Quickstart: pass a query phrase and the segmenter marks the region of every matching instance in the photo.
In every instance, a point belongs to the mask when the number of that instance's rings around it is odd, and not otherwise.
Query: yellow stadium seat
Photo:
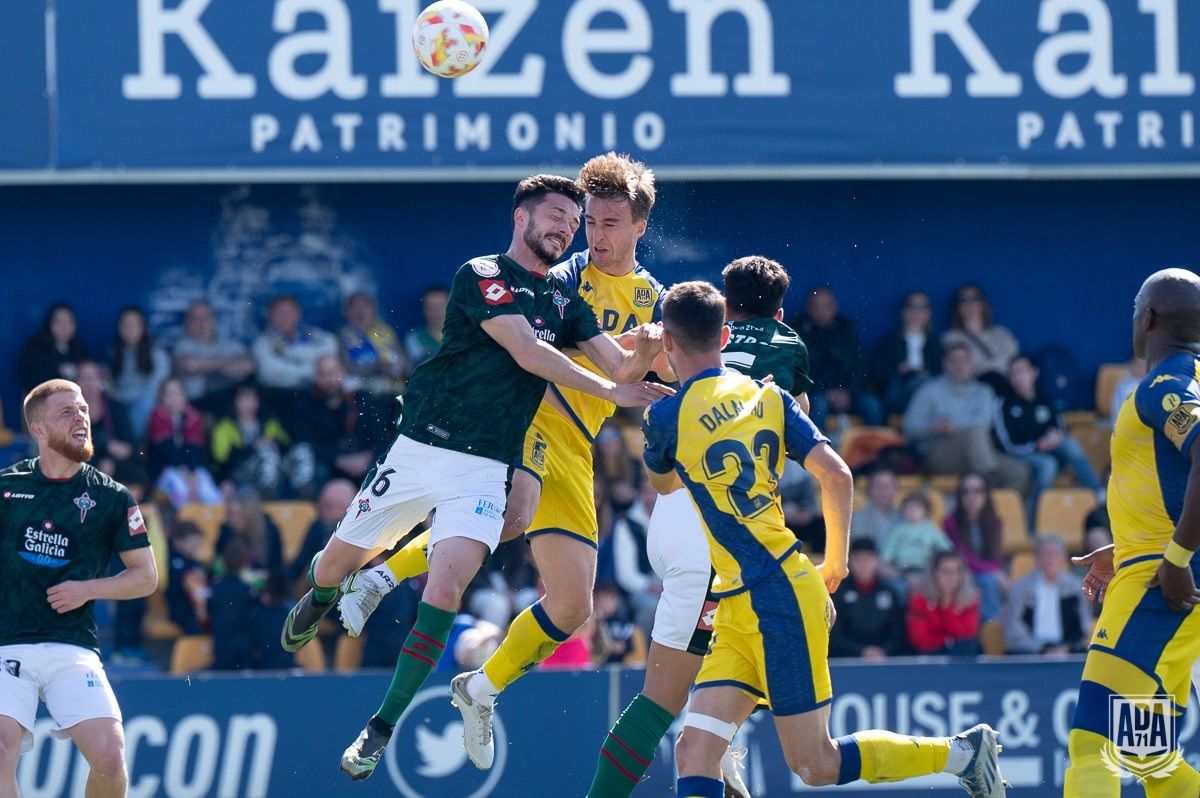
[[[223,505],[210,505],[194,503],[189,503],[181,507],[177,515],[177,523],[187,521],[196,524],[201,530],[204,536],[204,541],[201,550],[202,561],[210,563],[213,559],[221,525],[225,521],[226,509]]]
[[[1071,430],[1071,435],[1080,444],[1088,458],[1089,462],[1098,475],[1103,477],[1111,462],[1111,430],[1108,426],[1093,425],[1089,427],[1081,427]]]
[[[1095,425],[1099,420],[1097,413],[1089,410],[1068,410],[1061,413],[1064,426],[1070,431],[1080,427],[1087,427]]]
[[[279,528],[282,544],[283,562],[289,565],[298,554],[308,530],[317,515],[316,507],[313,503],[305,501],[275,501],[263,503],[262,507],[265,512]]]
[[[1011,560],[1008,573],[1011,580],[1015,581],[1023,577],[1033,571],[1036,566],[1036,558],[1034,553],[1026,551],[1014,554]]]
[[[354,638],[347,635],[339,635],[336,644],[334,658],[334,670],[340,672],[354,671],[361,667],[365,645],[365,635]]]
[[[1023,497],[1017,491],[1010,489],[994,489],[991,494],[993,505],[1002,522],[1003,530],[1003,550],[1006,555],[1032,550],[1033,544],[1029,537]]]
[[[940,527],[947,513],[947,504],[945,496],[942,492],[930,489],[926,489],[925,493],[930,503],[930,520],[936,525]]]
[[[1095,494],[1089,490],[1081,488],[1053,488],[1043,492],[1040,496],[1036,513],[1035,526],[1038,535],[1055,534],[1062,538],[1071,551],[1080,551],[1083,547],[1084,528],[1086,517],[1097,505]]]
[[[1111,407],[1113,394],[1118,383],[1130,374],[1129,366],[1123,362],[1119,364],[1106,364],[1101,366],[1098,372],[1096,383],[1095,403],[1098,415],[1104,418],[1111,417],[1113,408]]]
[[[295,653],[295,664],[307,673],[324,673],[326,669],[326,663],[324,651],[318,638],[314,638]]]
[[[211,635],[185,635],[177,638],[173,646],[170,667],[170,673],[176,675],[182,675],[204,670],[211,666],[213,659],[213,640]]]
[[[1005,639],[1002,621],[993,620],[981,624],[979,635],[979,642],[983,654],[989,656],[999,656],[1005,654]]]
[[[898,491],[901,496],[905,493],[916,490],[919,490],[926,487],[926,481],[921,475],[901,475],[897,477],[897,485]]]

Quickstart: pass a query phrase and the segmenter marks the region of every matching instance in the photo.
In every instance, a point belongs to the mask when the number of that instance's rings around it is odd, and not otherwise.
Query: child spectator
[[[282,552],[282,540],[278,527],[264,512],[256,495],[250,492],[243,492],[233,497],[227,506],[226,520],[221,526],[217,544],[217,553],[224,563],[226,548],[236,539],[246,544],[246,568],[255,571],[259,580],[283,571]]]
[[[195,523],[185,521],[177,523],[170,535],[168,560],[169,574],[165,597],[170,620],[181,628],[184,634],[195,635],[208,628],[208,601],[210,594],[207,566],[202,562],[203,532]]]
[[[880,559],[875,541],[869,538],[860,538],[852,542],[849,557],[849,574],[832,597],[836,611],[837,620],[830,632],[829,653],[831,657],[856,657],[876,661],[902,653],[906,646],[904,627],[904,602],[899,589],[883,578],[880,572]]]
[[[927,571],[935,553],[952,550],[953,546],[947,535],[930,520],[931,506],[928,496],[924,492],[914,491],[905,495],[901,505],[902,520],[893,529],[883,548],[883,556],[887,563],[906,576]]]
[[[948,538],[962,557],[972,574],[980,595],[982,620],[987,623],[1000,615],[1003,592],[1007,585],[1002,549],[1003,535],[1002,522],[994,507],[988,482],[982,474],[969,472],[960,479],[953,513],[947,516],[943,525]]]
[[[158,403],[151,413],[148,433],[149,467],[151,477],[176,508],[191,502],[214,504],[221,502],[221,495],[212,477],[204,466],[204,454],[207,449],[203,424],[200,414],[188,403],[181,381],[171,378],[164,381],[159,390]]]
[[[253,667],[254,647],[254,635],[253,614],[257,601],[256,593],[246,581],[249,552],[247,544],[242,539],[234,539],[226,545],[222,553],[225,573],[213,583],[208,605],[213,640],[214,670],[239,670]]]
[[[291,607],[286,580],[281,574],[274,574],[268,578],[258,597],[258,605],[253,608],[253,668],[267,670],[278,670],[289,669],[295,666],[295,656],[282,648],[279,631],[283,627]]]
[[[969,572],[960,554],[950,551],[936,554],[919,590],[910,597],[907,622],[910,643],[919,654],[977,655],[981,652],[977,638],[980,624],[980,602]]]
[[[212,458],[217,479],[223,482],[229,481],[238,487],[252,487],[265,497],[276,497],[282,484],[287,486],[292,496],[311,496],[315,465],[312,447],[292,445],[292,439],[277,418],[267,412],[263,405],[257,386],[252,383],[243,383],[235,390],[231,411],[217,422],[212,433]]]
[[[161,386],[170,374],[171,366],[170,358],[149,333],[145,313],[137,307],[126,307],[118,316],[115,339],[111,351],[110,369],[115,385],[114,396],[128,408],[134,433],[140,439],[147,434],[147,424]]]

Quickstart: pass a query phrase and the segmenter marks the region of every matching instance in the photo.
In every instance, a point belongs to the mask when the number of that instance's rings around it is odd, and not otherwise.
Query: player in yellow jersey
[[[1169,269],[1150,275],[1136,296],[1133,324],[1134,352],[1147,361],[1148,373],[1120,409],[1112,437],[1112,468],[1107,497],[1115,544],[1082,560],[1093,567],[1084,585],[1091,595],[1105,596],[1087,655],[1069,742],[1070,766],[1063,795],[1073,798],[1102,798],[1120,795],[1119,773],[1123,768],[1142,778],[1146,796],[1194,796],[1200,795],[1200,774],[1183,760],[1174,731],[1188,701],[1191,671],[1200,653],[1200,618],[1193,553],[1200,545],[1200,468],[1195,467],[1200,451],[1194,443],[1200,430],[1200,278],[1187,270]]]
[[[461,674],[452,682],[452,698],[464,715],[464,743],[471,761],[482,769],[492,765],[491,715],[497,694],[547,657],[591,616],[596,565],[597,529],[593,482],[592,440],[616,407],[611,402],[594,400],[582,392],[551,384],[526,436],[522,460],[515,464],[502,541],[526,534],[547,593],[544,598],[516,616],[502,644],[478,672]],[[576,182],[585,192],[585,224],[589,249],[556,266],[550,272],[592,307],[602,330],[620,338],[626,346],[649,353],[662,346],[648,328],[659,321],[662,286],[636,262],[636,244],[646,230],[656,196],[653,172],[631,158],[610,153],[590,159],[581,169]],[[382,596],[401,581],[426,571],[427,535],[421,535],[383,566],[349,576],[339,607],[349,633],[356,636]],[[575,353],[575,363],[593,372],[598,368],[581,353]]]
[[[646,462],[654,486],[662,494],[685,486],[703,522],[716,575],[713,591],[720,599],[714,625],[715,641],[703,664],[676,752],[678,798],[722,798],[724,792],[719,763],[736,729],[760,702],[770,707],[789,768],[810,785],[846,784],[854,781],[891,782],[943,771],[957,774],[962,785],[973,798],[996,798],[1006,793],[998,768],[996,733],[984,724],[951,738],[922,738],[870,730],[832,740],[827,729],[832,691],[828,666],[828,634],[832,611],[829,594],[847,573],[848,529],[853,489],[851,472],[791,396],[777,387],[722,368],[721,349],[728,340],[723,297],[713,285],[699,281],[673,286],[665,299],[663,345],[682,386],[674,397],[656,402],[645,412]],[[780,500],[775,490],[786,456],[803,464],[820,481],[827,529],[826,560],[817,567],[800,551],[798,541],[785,525]]]

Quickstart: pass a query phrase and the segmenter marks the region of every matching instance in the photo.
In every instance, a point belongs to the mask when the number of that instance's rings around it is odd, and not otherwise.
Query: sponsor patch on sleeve
[[[1200,405],[1189,403],[1177,407],[1168,417],[1163,431],[1166,436],[1177,448],[1181,449],[1194,428],[1200,420]]]
[[[486,278],[494,277],[499,274],[500,270],[499,266],[493,261],[483,258],[476,258],[469,262],[473,271],[479,276]]]
[[[513,295],[504,282],[496,280],[480,280],[478,285],[485,302],[489,305],[499,305],[511,303],[513,300]]]
[[[147,532],[142,513],[138,504],[128,508],[128,525],[131,537],[143,534]]]

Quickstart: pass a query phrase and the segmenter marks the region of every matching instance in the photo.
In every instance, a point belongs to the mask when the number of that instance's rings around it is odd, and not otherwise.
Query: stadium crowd
[[[213,306],[198,301],[185,311],[182,335],[169,351],[153,339],[144,311],[132,306],[118,313],[112,343],[80,340],[74,309],[56,303],[19,354],[15,373],[23,392],[54,376],[78,381],[90,408],[97,467],[126,484],[143,503],[160,563],[161,590],[148,600],[123,602],[100,614],[113,664],[228,669],[344,666],[391,667],[415,617],[421,585],[411,583],[389,595],[358,641],[349,641],[334,621],[323,627],[319,649],[297,658],[280,649],[279,630],[314,554],[326,543],[372,465],[390,444],[407,374],[439,347],[448,291],[436,285],[422,295],[423,322],[403,335],[381,318],[373,297],[359,292],[344,298],[341,329],[329,332],[307,322],[297,298],[278,294],[264,307],[265,327],[251,343],[222,339]],[[1062,654],[1084,650],[1093,618],[1067,556],[1109,542],[1104,499],[1108,419],[1144,372],[1135,361],[1107,371],[1096,412],[1063,410],[1054,392],[1054,374],[1042,374],[1008,328],[999,325],[981,287],[967,284],[954,293],[948,330],[933,330],[930,297],[916,290],[904,298],[895,329],[873,348],[865,348],[830,288],[817,287],[808,294],[803,312],[789,321],[809,347],[812,415],[859,477],[849,577],[837,592],[831,656],[876,659],[905,654]],[[594,455],[600,542],[594,617],[543,666],[581,668],[643,662],[660,586],[646,556],[646,528],[656,495],[642,476],[640,416],[622,411],[597,436]],[[538,576],[522,541],[502,545],[471,585],[441,667],[455,672],[474,668],[494,649],[510,619],[539,596]],[[824,535],[815,480],[791,462],[779,485],[788,524],[810,552],[821,554]],[[9,463],[29,454],[27,439],[0,424],[0,445]],[[199,641],[194,660],[179,650],[184,641]]]

